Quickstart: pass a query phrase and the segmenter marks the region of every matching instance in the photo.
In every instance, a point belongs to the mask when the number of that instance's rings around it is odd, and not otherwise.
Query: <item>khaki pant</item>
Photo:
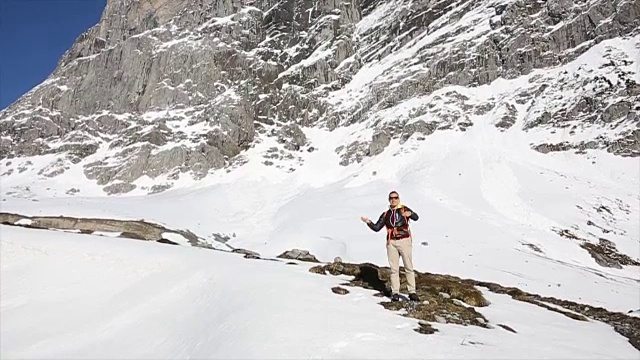
[[[387,244],[387,252],[389,263],[391,270],[391,285],[393,294],[399,293],[400,286],[399,269],[399,261],[401,256],[405,270],[408,289],[409,293],[412,293],[416,291],[415,277],[412,260],[412,240],[410,237],[399,240],[391,240],[389,244]]]

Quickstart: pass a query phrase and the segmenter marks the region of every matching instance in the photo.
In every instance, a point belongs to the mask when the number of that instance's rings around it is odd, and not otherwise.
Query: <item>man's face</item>
[[[396,193],[391,193],[389,196],[389,201],[391,206],[397,206],[399,202],[399,195]]]

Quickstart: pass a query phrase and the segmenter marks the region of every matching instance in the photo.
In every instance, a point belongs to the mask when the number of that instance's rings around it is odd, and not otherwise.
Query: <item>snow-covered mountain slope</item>
[[[524,290],[596,305],[623,312],[640,307],[637,291],[640,281],[637,263],[640,258],[638,215],[640,211],[639,194],[640,171],[637,160],[601,152],[588,156],[571,153],[539,153],[530,150],[519,131],[501,132],[490,124],[481,122],[464,132],[435,132],[426,143],[412,138],[403,145],[415,149],[406,153],[397,141],[379,156],[347,167],[336,165],[337,154],[331,150],[347,139],[365,130],[365,125],[356,125],[331,132],[309,128],[306,136],[319,147],[315,152],[303,154],[306,165],[287,175],[253,160],[234,171],[192,184],[189,188],[169,190],[160,194],[122,197],[3,197],[2,210],[29,215],[61,215],[151,220],[165,224],[170,228],[184,228],[215,242],[214,234],[229,236],[229,244],[272,256],[295,247],[309,250],[325,262],[339,256],[348,261],[385,264],[384,235],[372,233],[358,218],[363,214],[375,219],[385,209],[387,192],[394,189],[400,192],[402,200],[422,217],[412,225],[415,241],[415,264],[418,269],[446,273],[520,287]],[[603,238],[611,242],[629,261],[600,265],[581,244],[603,244]],[[258,157],[269,144],[260,144],[246,155]]]
[[[543,153],[531,149],[531,142],[560,142],[567,134],[550,134],[538,128],[523,132],[524,118],[518,117],[507,131],[493,125],[493,115],[473,114],[469,116],[474,125],[463,131],[436,131],[423,140],[415,136],[405,139],[391,139],[382,153],[344,166],[339,164],[343,158],[335,149],[373,133],[370,123],[364,122],[329,130],[303,126],[304,136],[314,151],[298,153],[301,166],[291,173],[263,163],[264,157],[278,141],[267,136],[244,153],[246,162],[230,172],[217,172],[201,180],[184,178],[174,188],[152,196],[138,190],[157,183],[157,179],[145,178],[138,180],[139,187],[126,196],[104,197],[101,188],[88,182],[77,168],[42,183],[31,169],[5,177],[2,182],[2,210],[30,215],[64,215],[126,219],[143,219],[164,223],[167,227],[188,229],[212,242],[226,236],[230,245],[257,251],[263,255],[273,256],[292,248],[306,248],[324,262],[340,256],[347,261],[386,264],[383,234],[373,234],[358,218],[363,214],[375,219],[385,208],[387,193],[394,188],[400,192],[403,201],[422,217],[411,225],[414,236],[414,262],[417,269],[500,283],[534,293],[589,304],[624,313],[640,308],[639,288],[640,234],[640,165],[637,158],[617,156],[609,152],[589,149],[586,153],[568,151]],[[438,90],[433,95],[434,99],[454,89],[470,102],[480,102],[491,94],[504,93],[520,85],[517,80],[500,80],[476,89],[457,87]],[[388,113],[389,118],[413,110],[410,100]],[[588,51],[569,65],[579,68],[592,60]],[[76,194],[64,194],[72,186],[82,190]],[[600,247],[591,255],[585,244]],[[288,166],[287,162],[273,159],[275,165]]]
[[[0,114],[0,210],[28,215],[57,215],[149,220],[173,229],[187,229],[211,242],[227,239],[227,244],[272,256],[294,247],[309,250],[324,262],[340,255],[345,261],[387,264],[383,233],[374,234],[359,220],[363,214],[375,220],[386,208],[388,191],[398,190],[403,201],[421,216],[413,225],[415,266],[419,270],[495,282],[534,293],[624,312],[640,309],[640,137],[640,1],[463,1],[265,2],[239,5],[231,2],[111,0],[100,23],[78,39],[49,79]],[[214,256],[224,265],[227,254],[199,255],[199,249],[156,247],[163,257],[188,257],[189,266],[166,273],[179,288],[179,278],[218,271],[210,276],[225,284]],[[447,338],[435,349],[432,339],[406,350],[406,357],[416,357],[421,346],[435,357],[457,356]],[[206,354],[203,345],[180,339],[156,355]],[[156,250],[100,237],[114,247],[105,258]],[[252,265],[269,279],[309,276],[272,265]],[[207,295],[191,289],[194,301],[209,310]],[[511,356],[506,347],[495,346],[485,356]],[[35,357],[52,348],[43,347],[15,352]],[[64,261],[81,261],[82,250],[70,250]],[[96,267],[120,280],[143,271],[126,274]],[[361,330],[347,327],[337,338],[352,338]],[[558,356],[580,354],[559,344]],[[519,313],[524,305],[504,305],[503,311]],[[3,336],[23,328],[3,324]],[[42,342],[58,327],[43,327]],[[541,346],[521,354],[549,354]],[[291,336],[308,336],[293,324]],[[515,348],[534,346],[517,338]],[[378,348],[367,357],[391,354]],[[263,296],[256,292],[247,301],[254,304]],[[13,242],[32,241],[31,233]],[[73,246],[61,240],[61,252]],[[146,326],[141,320],[124,327]],[[301,293],[323,295],[303,287]],[[30,255],[16,252],[15,261]],[[115,282],[112,292],[125,291]],[[402,337],[388,336],[395,345]]]
[[[595,321],[576,321],[558,313],[487,291],[482,291],[491,304],[478,310],[493,324],[503,324],[517,330],[515,334],[496,326],[492,329],[436,323],[437,333],[425,336],[415,331],[417,321],[385,310],[369,290],[350,288],[350,293],[342,296],[332,293],[330,289],[344,281],[343,277],[324,277],[308,272],[308,264],[286,265],[282,262],[247,260],[232,254],[187,247],[174,247],[160,244],[1,226],[2,301],[0,331],[0,352],[3,358],[283,358],[350,358],[384,359],[397,358],[542,358],[625,359],[637,357],[637,350],[605,324]]]

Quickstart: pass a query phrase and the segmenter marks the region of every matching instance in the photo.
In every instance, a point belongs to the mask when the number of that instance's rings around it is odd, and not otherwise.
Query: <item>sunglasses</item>
[[[392,196],[394,197],[389,197],[389,200],[395,200],[399,198],[398,196]]]

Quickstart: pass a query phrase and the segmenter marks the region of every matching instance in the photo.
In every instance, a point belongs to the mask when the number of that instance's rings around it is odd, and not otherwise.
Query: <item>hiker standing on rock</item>
[[[390,204],[389,209],[382,213],[376,223],[364,216],[360,219],[367,224],[373,231],[378,232],[385,226],[387,229],[387,251],[388,259],[391,269],[392,301],[400,301],[399,290],[400,286],[399,271],[399,260],[401,256],[405,271],[409,294],[409,299],[413,301],[419,301],[419,297],[416,293],[416,286],[415,277],[412,260],[412,237],[409,228],[409,219],[417,221],[419,216],[409,208],[400,204],[399,194],[393,190],[389,195],[389,200]]]

